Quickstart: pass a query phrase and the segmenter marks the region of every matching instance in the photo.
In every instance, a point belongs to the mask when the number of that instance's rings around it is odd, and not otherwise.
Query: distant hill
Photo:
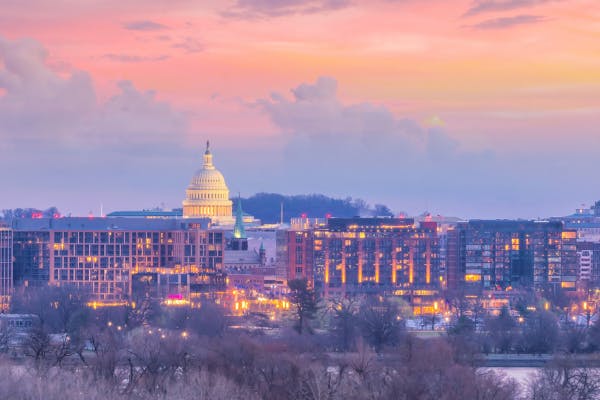
[[[334,217],[375,216],[393,216],[392,211],[385,205],[377,204],[371,207],[364,200],[348,198],[344,199],[332,198],[321,194],[301,195],[293,195],[289,196],[272,193],[259,193],[247,198],[242,198],[242,207],[244,212],[250,214],[259,219],[264,223],[277,223],[280,219],[280,207],[283,202],[284,214],[284,221],[289,221],[293,217],[299,217],[304,214],[310,218],[323,218],[328,214]],[[233,198],[234,210],[236,209],[238,198]]]

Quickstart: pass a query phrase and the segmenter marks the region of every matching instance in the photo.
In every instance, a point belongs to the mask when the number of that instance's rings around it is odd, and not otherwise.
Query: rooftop
[[[157,231],[186,230],[195,225],[199,225],[203,229],[207,229],[211,220],[207,218],[177,219],[160,219],[132,218],[114,217],[106,218],[66,217],[64,218],[41,218],[37,219],[21,218],[13,220],[13,229],[16,231],[53,231],[62,230],[67,231],[71,230],[86,231],[100,231],[104,230],[111,231],[146,231],[144,230]]]
[[[182,217],[183,213],[182,209],[177,209],[169,211],[159,210],[139,210],[119,211],[115,211],[105,215],[110,218],[119,217],[142,218],[175,218]]]

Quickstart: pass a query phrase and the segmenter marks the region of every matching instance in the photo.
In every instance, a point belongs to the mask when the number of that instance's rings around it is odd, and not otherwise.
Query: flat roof
[[[172,219],[132,218],[115,217],[107,218],[65,217],[63,218],[19,218],[13,220],[13,229],[16,231],[123,231],[161,231],[184,230],[190,229],[191,225],[199,225],[201,229],[208,229],[210,222],[209,218]]]
[[[163,211],[165,210],[133,210],[115,211],[108,214],[105,216],[110,218],[117,217],[140,217],[144,218],[153,217],[164,217],[175,218],[183,216],[183,212],[180,208],[179,210]]]

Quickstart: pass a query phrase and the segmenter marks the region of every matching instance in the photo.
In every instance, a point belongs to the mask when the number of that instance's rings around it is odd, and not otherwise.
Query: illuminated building
[[[578,264],[576,250],[576,231],[564,229],[561,222],[509,220],[472,220],[465,223],[460,223],[452,230],[448,231],[447,261],[448,287],[452,289],[463,287],[470,290],[503,290],[508,288],[524,287],[544,288],[549,285],[555,288],[574,289],[578,276]]]
[[[186,197],[183,203],[183,218],[210,218],[214,224],[229,225],[233,224],[232,209],[232,202],[229,197],[229,190],[222,174],[213,166],[212,155],[207,141],[206,150],[203,157],[204,161],[202,167],[194,175],[186,191]]]
[[[12,229],[0,226],[0,311],[5,312],[9,309],[10,301],[12,293],[13,281],[13,234]]]
[[[312,230],[290,230],[285,232],[286,253],[282,256],[286,260],[287,270],[287,280],[302,279],[306,279],[310,286],[314,286],[313,263],[314,246]]]
[[[197,219],[177,220],[173,219],[111,218],[61,218],[57,219],[14,219],[13,224],[14,233],[15,281],[23,285],[41,285],[47,283],[58,286],[74,287],[87,292],[96,300],[109,302],[128,299],[140,295],[163,299],[171,297],[189,299],[207,292],[225,289],[225,275],[223,269],[224,236],[222,231],[208,229],[209,219]]]
[[[339,294],[386,293],[409,297],[412,301],[416,297],[436,295],[440,285],[440,279],[438,266],[439,252],[436,222],[423,222],[417,227],[412,219],[398,218],[329,218],[326,226],[314,229],[312,233],[312,255],[307,254],[307,267],[311,264],[315,280],[315,287],[326,296]],[[290,257],[301,253],[294,253],[290,248]],[[299,272],[299,262],[294,266]],[[311,240],[307,235],[306,240]]]
[[[289,230],[280,229],[277,233],[277,255],[279,275],[284,277],[288,280],[299,279],[306,279],[310,286],[314,286],[313,261],[314,246],[313,239],[313,231],[318,228],[322,228],[327,226],[327,219],[315,218],[309,218],[304,215],[297,218],[291,218]]]
[[[453,278],[449,278],[447,268],[447,262],[446,258],[448,254],[447,249],[449,240],[453,240],[449,237],[448,232],[463,220],[458,218],[439,215],[433,215],[428,212],[426,212],[414,218],[416,223],[426,222],[424,223],[435,222],[437,226],[437,232],[439,244],[439,256],[438,260],[439,274],[441,278],[440,282],[443,289],[447,288],[447,280]]]

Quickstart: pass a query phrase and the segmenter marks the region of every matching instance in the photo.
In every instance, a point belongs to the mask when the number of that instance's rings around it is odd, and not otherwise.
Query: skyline
[[[201,7],[187,1],[115,2],[61,2],[7,2],[0,14],[0,163],[3,192],[2,208],[56,206],[62,211],[83,215],[104,205],[104,210],[181,206],[187,184],[200,164],[205,141],[210,139],[217,167],[222,170],[232,192],[248,196],[258,192],[293,194],[321,193],[337,197],[357,197],[414,215],[423,211],[465,218],[533,218],[567,214],[584,202],[589,205],[600,197],[595,181],[600,141],[596,128],[600,120],[600,50],[594,38],[600,34],[600,6],[589,0],[376,1],[312,0],[207,2]]]

